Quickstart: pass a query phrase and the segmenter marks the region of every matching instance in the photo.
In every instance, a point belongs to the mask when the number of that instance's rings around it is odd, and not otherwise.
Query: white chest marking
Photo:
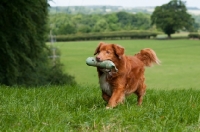
[[[99,79],[100,86],[102,90],[110,96],[112,95],[112,92],[110,84],[106,81],[106,74],[105,73],[101,75]]]

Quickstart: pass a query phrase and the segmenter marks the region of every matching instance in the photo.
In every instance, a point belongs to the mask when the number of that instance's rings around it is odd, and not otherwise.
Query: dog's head
[[[96,49],[94,55],[96,55],[96,60],[100,62],[100,61],[109,60],[114,62],[118,60],[122,59],[122,58],[124,54],[124,48],[118,45],[114,44],[106,44],[102,42],[101,42]]]

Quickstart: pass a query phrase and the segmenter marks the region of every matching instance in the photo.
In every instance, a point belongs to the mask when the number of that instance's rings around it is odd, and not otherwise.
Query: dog
[[[160,61],[153,50],[149,48],[142,49],[140,52],[132,56],[128,56],[124,54],[125,50],[122,46],[115,44],[107,44],[103,42],[100,42],[94,53],[96,61],[100,62],[102,61],[109,60],[113,62],[117,68],[118,70],[117,72],[113,70],[105,69],[97,67],[97,69],[99,80],[100,87],[102,91],[102,97],[107,103],[106,109],[117,107],[116,106],[119,104],[124,102],[126,96],[131,94],[134,93],[137,95],[137,104],[141,106],[143,99],[144,94],[145,96],[146,89],[145,78],[144,74],[145,70],[145,66],[151,67],[153,63],[154,64],[160,64]]]

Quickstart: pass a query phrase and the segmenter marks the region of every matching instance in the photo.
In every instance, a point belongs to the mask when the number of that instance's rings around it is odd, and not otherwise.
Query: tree
[[[57,33],[62,34],[75,34],[77,32],[76,29],[76,25],[72,23],[67,23],[63,25],[60,25],[57,31]]]
[[[150,15],[141,13],[137,13],[136,15],[135,13],[135,19],[137,20],[133,21],[134,27],[136,27],[136,29],[148,30],[151,26],[150,17]]]
[[[9,2],[5,0],[2,0],[0,5],[0,14],[2,14],[0,20],[0,41],[1,45],[0,50],[0,63],[1,61],[0,70],[0,82],[7,85],[16,84],[25,82],[29,79],[31,80],[35,77],[37,77],[38,71],[37,71],[41,61],[42,61],[46,58],[43,58],[44,54],[45,40],[45,35],[46,29],[45,25],[46,21],[46,17],[48,12],[47,7],[49,6],[45,0],[35,0],[28,2],[21,0],[17,1]],[[35,70],[35,74],[33,74],[34,72]]]
[[[120,27],[118,23],[118,18],[116,14],[117,13],[110,13],[112,14],[108,14],[104,15],[104,17],[108,24],[108,30],[111,31],[115,31],[120,30]]]
[[[118,18],[118,22],[120,23],[122,28],[129,27],[133,18],[132,17],[130,13],[124,12],[119,12],[116,14]]]
[[[108,24],[105,19],[102,19],[98,21],[94,26],[94,30],[92,31],[97,32],[103,32],[107,30],[108,28]]]
[[[51,83],[51,79],[49,74],[53,68],[48,59],[48,49],[46,45],[47,34],[47,28],[48,4],[48,0],[33,0],[29,1],[19,0],[10,2],[6,0],[1,0],[0,3],[0,45],[1,43],[0,50],[0,84],[11,85],[40,85],[47,84]],[[58,71],[60,75],[60,68]]]
[[[184,2],[180,0],[171,0],[170,2],[161,6],[157,6],[154,11],[152,15],[151,16],[152,25],[155,24],[157,28],[160,28],[163,32],[167,34],[170,39],[171,35],[172,34],[179,30],[192,30],[194,22],[194,20],[191,15],[187,13],[187,10]]]

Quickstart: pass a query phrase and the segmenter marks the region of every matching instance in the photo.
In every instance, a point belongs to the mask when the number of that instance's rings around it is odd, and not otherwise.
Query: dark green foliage
[[[62,71],[63,65],[59,63],[57,64],[50,69],[52,70],[48,73],[47,78],[48,76],[47,81],[50,83],[48,84],[55,85],[63,85],[65,84],[74,85],[76,84],[75,79],[73,76],[67,74],[63,74],[63,69]]]
[[[149,14],[145,14],[139,13],[135,14],[124,12],[120,12],[116,13],[112,13],[108,14],[101,15],[103,14],[94,14],[90,15],[80,14],[73,14],[75,15],[69,14],[64,14],[59,13],[55,14],[50,14],[50,18],[49,25],[51,25],[51,28],[54,34],[59,35],[75,34],[82,33],[86,33],[107,32],[115,31],[134,30],[147,30],[151,28],[150,25],[150,16]]]
[[[122,27],[124,27],[129,24],[131,24],[132,21],[134,21],[134,16],[130,17],[132,16],[128,14],[130,13],[124,12],[119,12],[116,14],[118,18],[118,22],[122,24]]]
[[[42,1],[36,0],[28,2],[22,1],[24,0],[10,2],[3,0],[0,5],[1,5],[0,10],[1,14],[0,25],[1,30],[0,33],[0,39],[1,43],[0,52],[1,56],[0,61],[1,62],[0,69],[1,78],[0,82],[7,85],[16,84],[20,84],[32,79],[37,78],[37,74],[39,71],[38,66],[41,64],[39,63],[45,60],[45,55],[43,52],[45,46],[44,39],[44,33],[46,30],[45,26],[47,13],[48,13],[46,9],[48,5],[45,0]]]
[[[149,39],[151,37],[156,37],[158,33],[158,32],[141,31],[117,31],[119,32],[115,31],[117,32],[113,32],[97,33],[80,34],[70,35],[58,35],[56,36],[56,40],[57,42],[62,41],[72,41],[89,40],[107,40],[124,39]]]
[[[60,25],[60,27],[59,27],[57,32],[59,32],[61,34],[73,34],[77,32],[75,26],[76,25],[70,24],[66,23],[68,24]]]
[[[45,84],[49,83],[47,79],[47,73],[49,73],[51,68],[48,59],[47,48],[45,43],[46,39],[47,25],[48,5],[47,0],[37,0],[27,1],[21,0],[13,1],[1,0],[0,5],[0,45],[1,43],[0,50],[0,83],[7,85],[38,85]]]
[[[151,17],[152,22],[152,26],[154,23],[158,29],[159,28],[168,35],[169,38],[171,35],[172,34],[176,32],[176,31],[183,30],[193,31],[194,29],[194,20],[191,16],[191,15],[187,13],[187,9],[186,8],[185,3],[180,0],[171,0],[170,2],[161,6],[157,6],[154,11]]]
[[[191,33],[187,36],[190,38],[196,39],[200,39],[200,34],[196,33]]]

